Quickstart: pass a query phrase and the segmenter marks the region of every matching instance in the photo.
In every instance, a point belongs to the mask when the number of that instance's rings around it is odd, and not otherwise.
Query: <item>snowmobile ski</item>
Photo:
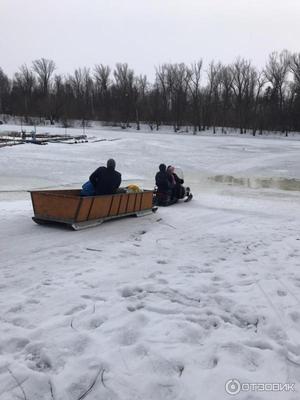
[[[184,201],[185,203],[191,201],[193,197],[194,196],[190,193]]]

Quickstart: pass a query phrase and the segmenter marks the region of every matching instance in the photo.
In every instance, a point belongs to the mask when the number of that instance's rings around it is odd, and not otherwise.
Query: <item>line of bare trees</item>
[[[248,60],[239,58],[229,65],[212,62],[205,68],[201,59],[189,66],[183,63],[163,64],[157,67],[154,83],[149,83],[146,76],[137,76],[126,63],[117,63],[113,71],[109,66],[100,64],[95,66],[93,70],[86,68],[76,69],[73,74],[66,76],[55,74],[56,68],[54,61],[42,58],[34,61],[31,66],[22,65],[10,80],[0,67],[0,114],[21,115],[28,124],[33,117],[46,118],[52,122],[61,121],[66,124],[72,119],[79,119],[83,121],[98,120],[121,124],[125,127],[134,122],[139,130],[141,121],[150,125],[151,129],[158,129],[161,124],[172,124],[175,132],[189,125],[195,132],[211,128],[216,132],[216,127],[221,127],[225,134],[228,127],[239,129],[241,134],[249,130],[254,134],[267,130],[287,132],[294,130],[300,132],[300,53],[293,54],[285,50],[280,53],[274,52],[270,54],[265,68],[259,70]]]

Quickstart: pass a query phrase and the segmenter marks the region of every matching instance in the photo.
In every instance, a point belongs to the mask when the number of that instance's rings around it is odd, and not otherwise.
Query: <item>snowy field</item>
[[[41,146],[30,144],[0,148],[0,400],[83,400],[163,400],[278,399],[299,400],[300,388],[300,141],[284,138],[191,136],[96,128],[87,130],[89,143],[71,145],[58,143]],[[115,158],[125,184],[133,182],[147,188],[153,188],[153,178],[160,162],[181,166],[194,195],[192,202],[159,209],[157,213],[150,216],[112,221],[92,229],[75,232],[55,227],[39,226],[33,223],[30,197],[26,191],[34,188],[79,187],[97,167],[111,157]],[[290,391],[246,391],[249,383],[291,384]],[[225,392],[225,383],[230,379],[238,379],[245,389],[234,397]],[[63,128],[39,128],[38,132],[64,133]],[[68,133],[80,134],[82,130],[70,129]],[[2,131],[19,127],[1,126]]]

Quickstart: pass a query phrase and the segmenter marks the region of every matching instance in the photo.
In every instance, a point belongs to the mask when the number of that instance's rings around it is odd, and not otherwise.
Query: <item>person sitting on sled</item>
[[[159,166],[159,170],[156,175],[155,178],[155,182],[157,187],[156,200],[157,204],[160,205],[166,206],[171,204],[177,201],[177,199],[172,199],[172,191],[174,187],[170,181],[168,177],[166,165],[164,164],[160,164]]]
[[[166,165],[162,163],[162,164],[159,165],[159,170],[156,175],[155,178],[155,183],[157,187],[156,200],[157,204],[162,205],[168,205],[170,202],[172,192],[172,188],[168,178]]]
[[[183,186],[184,182],[184,180],[178,177],[179,176],[175,173],[175,169],[174,167],[170,165],[167,169],[167,175],[170,185],[172,189],[172,194],[171,198],[174,199],[182,199],[186,196],[188,196],[186,200],[190,200],[192,197],[189,187],[185,187]]]
[[[81,196],[104,195],[115,194],[121,183],[121,174],[117,171],[115,169],[116,164],[114,159],[108,159],[106,167],[102,166],[95,170],[91,175],[88,182],[85,183],[82,188]]]
[[[167,169],[167,174],[168,180],[172,189],[172,197],[175,198],[180,199],[184,197],[184,188],[182,185],[184,182],[184,180],[179,178],[177,174],[175,173],[175,169],[174,167],[170,165]]]
[[[155,178],[155,182],[159,193],[167,193],[170,191],[171,187],[168,177],[167,173],[167,169],[165,164],[160,164],[159,166],[159,170],[156,175]]]

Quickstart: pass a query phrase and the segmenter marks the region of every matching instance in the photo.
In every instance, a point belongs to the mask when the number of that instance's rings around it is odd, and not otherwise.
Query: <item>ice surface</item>
[[[71,400],[88,399],[150,399],[211,400],[232,398],[224,391],[227,379],[235,378],[246,383],[295,383],[296,392],[246,392],[238,394],[237,399],[300,399],[300,232],[300,192],[277,187],[251,187],[213,178],[220,175],[242,179],[300,179],[300,141],[273,138],[201,137],[103,129],[97,127],[86,131],[89,137],[121,140],[69,145],[51,143],[47,146],[25,145],[0,149],[0,311],[0,400],[26,399],[34,400]],[[96,228],[77,232],[34,224],[31,220],[32,210],[27,190],[46,187],[79,187],[96,167],[113,156],[124,178],[148,188],[154,186],[153,177],[161,162],[180,166],[194,195],[192,202],[159,209],[156,214],[137,219],[131,218],[109,222]]]

